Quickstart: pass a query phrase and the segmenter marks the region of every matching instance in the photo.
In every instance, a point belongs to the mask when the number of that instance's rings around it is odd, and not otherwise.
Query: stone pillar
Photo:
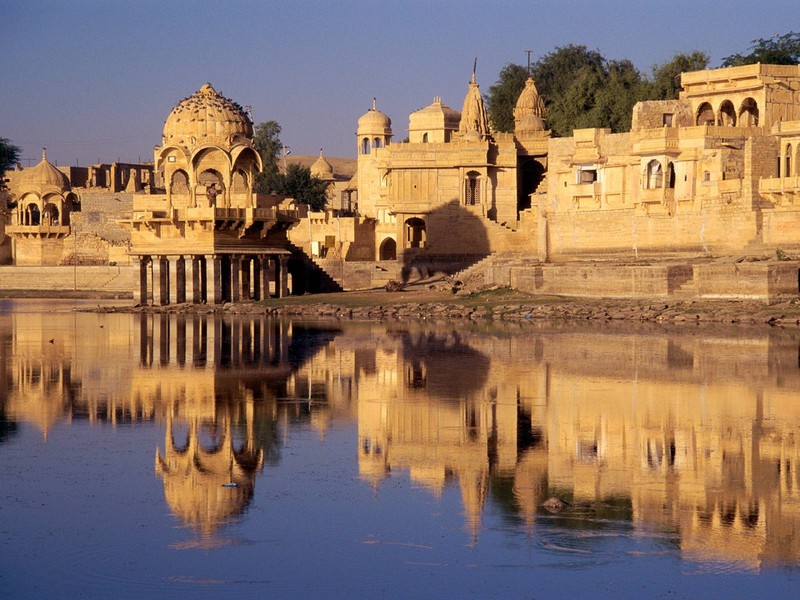
[[[255,255],[251,258],[252,272],[252,298],[257,301],[264,298],[262,294],[261,283],[262,274],[261,271],[262,257],[259,255]]]
[[[282,298],[288,295],[288,258],[282,255],[277,257],[276,262],[277,269],[276,270],[276,294],[278,298]]]
[[[136,304],[145,305],[148,303],[148,269],[150,258],[145,256],[140,256],[134,259],[134,263],[137,275],[133,293],[133,299]]]
[[[238,255],[230,255],[230,286],[231,302],[236,302],[240,301],[241,293],[242,257]]]
[[[202,299],[200,264],[199,258],[195,256],[191,256],[185,259],[184,263],[185,297],[184,301],[190,303],[200,303]]]
[[[205,255],[206,265],[206,292],[207,290],[206,302],[214,304],[222,304],[222,258],[218,255]]]
[[[165,256],[153,257],[153,304],[158,305],[165,305],[169,303],[169,263]]]
[[[241,299],[248,302],[251,298],[251,270],[253,262],[252,257],[247,256],[243,256],[241,262]]]
[[[259,262],[260,276],[259,275],[260,291],[260,296],[262,300],[270,299],[270,273],[269,275],[270,259],[268,256],[262,255]]]
[[[176,304],[185,302],[185,274],[183,257],[179,256],[168,257],[168,274],[169,282],[168,286],[169,300],[169,304]]]

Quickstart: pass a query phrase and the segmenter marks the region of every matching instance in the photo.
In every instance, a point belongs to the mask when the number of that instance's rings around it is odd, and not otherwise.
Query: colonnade
[[[196,369],[234,368],[244,370],[252,368],[281,367],[288,365],[288,351],[292,336],[291,324],[278,320],[267,320],[244,316],[235,319],[217,318],[206,315],[174,315],[141,313],[138,323],[140,366],[146,367],[175,365],[179,367],[189,366]]]
[[[288,295],[288,264],[289,252],[272,250],[246,253],[218,253],[211,255],[140,255],[135,258],[137,266],[137,281],[134,291],[134,301],[140,304],[164,305],[186,303],[202,303],[217,304],[247,300],[261,300],[274,296],[280,298]]]

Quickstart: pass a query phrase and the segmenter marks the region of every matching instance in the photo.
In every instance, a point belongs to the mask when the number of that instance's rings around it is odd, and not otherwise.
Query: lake
[[[518,323],[285,321],[261,316],[206,316],[75,312],[73,302],[1,301],[0,310],[0,522],[0,589],[6,598],[348,598],[364,596],[386,598],[771,598],[800,585],[800,334],[791,329],[530,322]]]

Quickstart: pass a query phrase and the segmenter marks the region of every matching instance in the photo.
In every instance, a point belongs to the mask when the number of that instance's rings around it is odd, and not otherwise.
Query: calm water
[[[800,585],[800,338],[796,332],[765,328],[718,330],[644,328],[624,331],[607,327],[529,323],[492,329],[470,324],[291,323],[252,317],[215,318],[73,313],[71,304],[0,303],[0,570],[0,596],[7,598],[250,598],[562,598],[766,598],[795,593]],[[552,496],[568,504],[554,513],[541,505]]]

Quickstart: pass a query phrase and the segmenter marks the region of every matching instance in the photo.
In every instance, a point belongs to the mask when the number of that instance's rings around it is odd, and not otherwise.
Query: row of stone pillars
[[[138,256],[138,275],[134,293],[134,301],[140,304],[164,305],[186,303],[199,303],[220,304],[224,302],[267,299],[273,295],[280,298],[288,295],[288,254],[265,254],[166,255],[157,256],[143,255]]]

